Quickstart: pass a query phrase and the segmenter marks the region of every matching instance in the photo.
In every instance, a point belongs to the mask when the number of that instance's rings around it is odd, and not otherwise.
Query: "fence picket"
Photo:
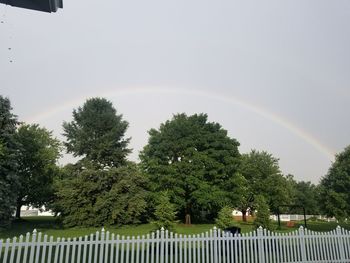
[[[113,232],[111,236],[110,253],[110,262],[114,262],[114,249],[115,235]]]
[[[77,245],[78,243],[77,252],[77,263],[81,263],[82,246],[82,242],[83,238],[81,237],[78,238],[78,242]]]
[[[14,259],[16,245],[17,239],[18,238],[14,237],[12,243],[11,247],[10,251],[11,249],[10,259],[10,263],[13,263]]]
[[[47,240],[48,236],[46,235],[44,235],[44,236],[43,242],[42,247],[43,245],[42,250],[41,263],[45,263],[46,259],[47,242]]]
[[[21,255],[23,243],[23,235],[20,235],[19,239],[19,243],[22,245],[18,245],[18,253],[16,259],[16,263],[18,263],[22,262],[21,259]],[[1,244],[0,246],[0,256],[1,254]]]
[[[104,262],[107,263],[109,262],[109,257],[108,259],[109,255],[110,239],[110,232],[108,231],[106,232],[105,243],[105,247]]]
[[[5,249],[3,262],[7,262],[8,255],[9,251],[10,243],[11,241],[9,237],[7,240],[6,238]]]
[[[99,258],[99,263],[103,263],[104,254],[105,240],[105,230],[106,229],[102,228],[101,233],[101,238],[99,244],[100,242]]]
[[[30,254],[29,263],[33,263],[34,259],[35,248],[36,242],[36,240],[37,232],[35,228],[32,235],[32,241],[30,247]]]
[[[70,262],[74,263],[75,262],[76,254],[76,249],[77,241],[76,237],[74,237],[72,243],[72,254],[70,260]]]

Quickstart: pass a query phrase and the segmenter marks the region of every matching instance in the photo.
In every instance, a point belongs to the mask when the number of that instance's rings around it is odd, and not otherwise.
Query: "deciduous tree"
[[[195,216],[199,219],[200,211],[210,211],[212,215],[216,215],[218,211],[227,201],[227,193],[225,190],[225,186],[237,170],[239,160],[238,141],[229,137],[219,123],[209,122],[206,114],[197,114],[190,116],[183,114],[177,114],[171,119],[160,125],[159,130],[151,129],[149,132],[149,139],[148,143],[144,148],[140,156],[143,170],[149,177],[152,184],[153,191],[169,191],[171,202],[175,203],[179,215],[189,219],[188,215]]]
[[[336,155],[335,161],[330,168],[326,176],[323,177],[320,184],[321,194],[320,193],[322,209],[325,214],[329,216],[335,216],[337,219],[342,220],[350,217],[350,153],[350,145],[344,149],[344,151]]]
[[[251,211],[255,211],[255,204],[254,199],[259,195],[263,196],[273,212],[277,212],[279,204],[290,204],[292,200],[292,190],[290,184],[288,184],[286,177],[284,177],[279,168],[278,159],[275,158],[270,154],[264,151],[260,152],[253,149],[249,154],[243,154],[240,169],[240,171],[246,179],[248,183],[245,202],[243,203],[247,204],[241,212],[244,214],[248,205],[249,205]]]
[[[18,160],[17,174],[19,182],[17,189],[17,202],[16,217],[20,218],[21,205],[32,205],[39,207],[46,205],[52,200],[53,194],[53,179],[58,170],[56,163],[60,155],[60,144],[58,140],[53,137],[52,133],[36,124],[32,125],[23,125],[19,127],[16,133],[15,138],[19,146],[18,151]]]

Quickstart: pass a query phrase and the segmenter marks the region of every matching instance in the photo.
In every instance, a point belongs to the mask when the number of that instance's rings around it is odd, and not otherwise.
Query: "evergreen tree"
[[[77,157],[82,157],[87,160],[94,163],[97,167],[118,167],[126,163],[126,156],[131,152],[127,147],[130,140],[123,138],[128,127],[128,122],[122,119],[122,115],[118,115],[111,102],[103,98],[93,98],[87,100],[83,106],[73,111],[73,121],[68,123],[64,122],[63,126],[64,132],[67,140],[65,144],[67,151]]]
[[[17,156],[18,158],[17,150],[18,146],[14,138],[16,127],[18,123],[15,115],[11,113],[12,107],[11,109],[10,99],[0,96],[0,142],[1,146],[0,163],[0,227],[8,226],[11,218],[16,206],[16,191],[18,184],[16,173],[17,165]]]
[[[78,226],[93,226],[135,224],[141,222],[147,205],[146,201],[147,193],[144,188],[147,184],[146,178],[140,173],[136,165],[131,163],[120,168],[96,169],[88,163],[79,163],[74,167],[68,167],[70,175],[61,180],[57,184],[58,190],[56,193],[56,200],[53,206],[55,211],[60,213],[64,224],[69,227]]]
[[[156,220],[154,222],[158,228],[160,228],[164,227],[164,228],[169,230],[173,229],[176,216],[175,206],[171,203],[169,198],[167,192],[161,192],[158,198],[157,202],[158,204],[156,205],[154,215]]]

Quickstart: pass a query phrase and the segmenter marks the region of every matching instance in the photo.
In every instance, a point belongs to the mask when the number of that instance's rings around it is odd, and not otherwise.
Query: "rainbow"
[[[335,152],[317,139],[311,134],[299,127],[294,123],[287,119],[258,105],[253,104],[238,97],[221,94],[200,90],[172,88],[145,87],[141,88],[130,87],[132,88],[127,88],[115,90],[110,90],[102,92],[94,93],[77,98],[38,114],[29,117],[24,120],[28,123],[33,123],[41,121],[53,116],[54,115],[66,110],[75,108],[80,105],[82,105],[87,98],[96,97],[102,97],[111,98],[119,96],[128,96],[136,94],[155,94],[178,95],[183,95],[199,97],[218,101],[224,103],[235,105],[244,108],[244,109],[260,116],[274,123],[279,125],[298,137],[326,156],[329,160],[334,161]]]

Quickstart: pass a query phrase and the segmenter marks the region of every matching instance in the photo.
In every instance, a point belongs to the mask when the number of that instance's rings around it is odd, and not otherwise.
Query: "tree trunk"
[[[22,203],[19,202],[18,204],[17,202],[16,211],[15,217],[18,219],[20,219],[21,209]]]
[[[185,213],[185,224],[187,225],[191,225],[191,205],[189,202],[186,206]]]
[[[191,218],[190,214],[186,214],[185,220],[185,224],[187,225],[191,225]]]
[[[246,216],[247,212],[246,210],[242,210],[241,213],[242,211],[242,218],[243,222],[247,222],[247,214]]]

